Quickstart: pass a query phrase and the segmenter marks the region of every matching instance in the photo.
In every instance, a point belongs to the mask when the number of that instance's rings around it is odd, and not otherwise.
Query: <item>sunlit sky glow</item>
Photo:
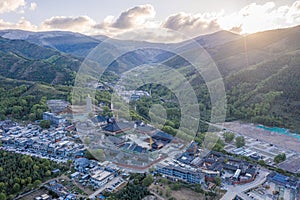
[[[61,30],[78,32],[91,35],[99,34],[103,34],[111,37],[124,32],[144,28],[165,28],[177,31],[189,37],[193,37],[218,31],[223,29],[242,34],[252,33],[265,30],[282,28],[300,25],[300,1],[288,0],[266,1],[233,0],[223,1],[212,0],[208,1],[197,0],[154,0],[150,1],[138,0],[112,0],[108,1],[98,0],[28,0],[0,0],[0,29],[20,29],[34,31]]]

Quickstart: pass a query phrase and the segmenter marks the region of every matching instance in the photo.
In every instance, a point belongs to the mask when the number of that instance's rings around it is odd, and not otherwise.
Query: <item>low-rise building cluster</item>
[[[84,145],[76,142],[77,137],[69,133],[66,129],[68,126],[53,127],[49,129],[45,130],[41,129],[40,126],[36,125],[28,124],[27,126],[23,126],[16,124],[11,124],[9,127],[5,126],[0,137],[1,142],[2,140],[2,148],[9,150],[15,150],[21,153],[37,156],[61,162],[66,162],[75,158],[83,155],[85,149]]]
[[[242,184],[252,182],[255,178],[257,174],[257,166],[249,163],[245,161],[228,156],[222,153],[217,152],[213,151],[209,152],[206,156],[202,157],[198,156],[199,151],[200,151],[196,143],[192,143],[185,153],[180,155],[175,159],[166,163],[166,165],[162,166],[157,165],[157,172],[164,175],[174,179],[179,179],[185,181],[189,183],[195,183],[214,182],[216,177],[220,177],[223,182],[227,182],[229,184]]]

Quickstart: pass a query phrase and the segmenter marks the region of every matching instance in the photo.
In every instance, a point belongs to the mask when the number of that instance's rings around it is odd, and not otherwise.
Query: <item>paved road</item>
[[[220,199],[223,200],[230,200],[234,199],[237,195],[241,197],[246,200],[250,199],[248,196],[243,194],[243,192],[244,192],[258,186],[262,184],[266,181],[266,177],[269,173],[269,172],[264,170],[260,170],[260,174],[258,174],[256,178],[253,182],[241,185],[232,186],[228,186],[228,189],[224,196]]]

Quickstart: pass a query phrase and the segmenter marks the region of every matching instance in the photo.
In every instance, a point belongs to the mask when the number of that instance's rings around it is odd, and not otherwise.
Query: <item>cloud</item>
[[[0,19],[0,29],[16,28],[30,30],[65,30],[79,32],[92,35],[101,34],[113,37],[126,37],[132,39],[149,39],[152,41],[176,41],[204,34],[215,32],[219,30],[227,30],[238,33],[252,33],[267,30],[294,26],[300,24],[300,0],[298,0],[288,5],[278,6],[273,2],[269,2],[261,4],[257,3],[252,3],[230,14],[225,14],[225,12],[207,13],[200,13],[192,14],[181,12],[173,14],[161,20],[155,19],[156,12],[153,6],[149,4],[141,5],[130,8],[124,11],[118,16],[107,16],[104,20],[97,22],[88,16],[54,16],[44,21],[38,26],[34,25],[23,17],[15,23],[5,21]],[[34,2],[26,4],[25,0],[0,0],[0,14],[14,11],[19,13],[26,10],[35,10],[38,5]],[[152,29],[151,31],[144,31],[142,36],[141,30]],[[159,30],[153,35],[153,29]],[[165,28],[169,31],[158,31]]]
[[[85,32],[89,30],[95,25],[95,21],[89,17],[87,16],[80,16],[76,17],[68,16],[70,17],[64,16],[56,16],[45,20],[42,24],[41,28],[43,29],[50,30],[54,30],[52,29],[59,30],[65,30],[74,31]]]
[[[33,31],[37,30],[38,27],[37,26],[32,24],[31,22],[27,20],[23,17],[21,17],[17,23],[13,23],[7,22],[2,19],[0,19],[0,29],[19,29]]]
[[[239,33],[238,34],[242,32],[242,25],[237,26],[233,27],[228,31],[230,31],[235,33]]]
[[[33,2],[31,4],[30,2],[30,6],[29,9],[33,11],[37,8],[37,3]]]
[[[6,13],[14,11],[16,11],[20,8],[25,6],[25,4],[26,4],[24,0],[0,0],[0,13]]]
[[[194,15],[181,12],[170,16],[163,22],[162,27],[178,31],[191,37],[192,37],[203,34],[211,33],[217,31],[221,29],[220,25],[219,25],[216,17],[208,15],[209,14],[200,14]]]
[[[221,16],[218,20],[220,24],[223,29],[229,30],[235,27],[240,27],[242,33],[252,33],[266,30],[289,27],[297,25],[300,23],[300,1],[296,1],[291,5],[278,6],[273,2],[268,2],[264,4],[260,4],[252,3],[244,7],[239,11],[226,16]]]
[[[116,20],[113,16],[109,16],[104,19],[103,23],[97,25],[95,28],[101,29],[105,28],[124,29],[139,28],[144,25],[147,24],[150,19],[154,18],[156,13],[154,7],[149,4],[145,4],[147,5],[142,5],[136,6],[125,11],[121,13],[119,17]]]

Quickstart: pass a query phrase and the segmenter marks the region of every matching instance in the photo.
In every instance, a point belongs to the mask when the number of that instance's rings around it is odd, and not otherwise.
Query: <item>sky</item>
[[[224,1],[214,0],[205,1],[201,0],[123,0],[111,0],[107,1],[101,0],[0,0],[0,29],[19,29],[35,31],[61,30],[78,32],[90,35],[106,35],[112,37],[121,34],[150,28],[153,29],[163,29],[175,31],[188,37],[194,37],[200,35],[212,33],[221,30],[226,30],[241,34],[247,34],[267,30],[295,26],[300,24],[300,0],[277,0],[271,1],[259,0],[255,1],[243,0],[228,0]]]

